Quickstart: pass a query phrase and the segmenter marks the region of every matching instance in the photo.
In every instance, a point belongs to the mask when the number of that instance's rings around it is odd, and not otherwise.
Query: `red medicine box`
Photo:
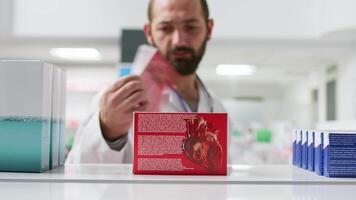
[[[136,112],[134,115],[134,149],[133,174],[163,174],[186,175],[227,175],[227,113],[163,113],[141,112]]]

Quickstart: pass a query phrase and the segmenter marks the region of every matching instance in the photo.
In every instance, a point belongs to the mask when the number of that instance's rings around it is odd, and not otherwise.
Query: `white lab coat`
[[[133,136],[132,127],[129,131],[129,139],[124,148],[120,151],[112,150],[108,145],[102,135],[99,123],[99,104],[102,93],[99,93],[93,101],[93,107],[90,114],[82,123],[75,136],[73,147],[66,160],[66,164],[81,163],[132,163],[133,143]],[[211,107],[215,113],[225,112],[223,105],[209,93],[211,97],[207,94],[207,92],[201,84],[199,87],[199,95],[198,112],[211,112]],[[162,93],[161,98],[160,111],[165,112],[184,112],[184,109],[176,93],[171,88],[166,88]],[[230,123],[229,127],[231,127]]]

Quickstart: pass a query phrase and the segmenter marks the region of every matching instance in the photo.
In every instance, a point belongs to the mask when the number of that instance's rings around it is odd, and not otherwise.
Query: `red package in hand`
[[[164,113],[138,112],[134,114],[134,150],[133,173],[138,174],[165,174],[188,175],[227,175],[227,113]]]
[[[148,98],[150,102],[148,110],[151,111],[159,111],[160,97],[165,87],[171,87],[177,78],[178,74],[174,68],[163,56],[157,49],[151,46],[147,45],[141,45],[138,49],[135,58],[132,71],[133,74],[141,76],[144,86],[147,92]]]

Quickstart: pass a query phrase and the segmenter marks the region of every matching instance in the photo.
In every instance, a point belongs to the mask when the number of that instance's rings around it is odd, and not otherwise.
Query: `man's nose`
[[[187,35],[183,31],[179,30],[175,30],[173,35],[173,39],[172,40],[173,46],[187,46],[188,44],[188,39],[189,39]]]

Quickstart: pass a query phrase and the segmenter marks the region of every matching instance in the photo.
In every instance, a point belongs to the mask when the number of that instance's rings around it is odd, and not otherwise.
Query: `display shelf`
[[[310,172],[288,165],[263,165],[259,166],[241,165],[228,166],[229,172],[227,176],[188,176],[132,175],[132,165],[127,164],[113,165],[70,165],[43,173],[0,173],[0,199],[20,200],[24,199],[31,200],[77,200],[81,199],[92,200],[115,200],[119,199],[136,200],[169,200],[188,199],[201,200],[264,199],[286,199],[303,200],[307,199],[320,200],[349,199],[356,195],[356,179],[340,179],[320,177]]]
[[[353,199],[356,194],[355,187],[350,185],[263,185],[237,185],[211,184],[166,184],[162,183],[156,184],[102,184],[80,183],[0,183],[0,199],[23,200],[23,199],[30,200],[117,200],[121,199],[128,200],[213,200],[270,200],[309,200],[307,199],[318,200]]]
[[[259,166],[241,165],[232,165],[228,167],[228,176],[201,176],[197,175],[191,176],[165,175],[136,175],[132,174],[132,165],[128,164],[112,165],[105,165],[87,164],[85,165],[70,165],[50,171],[38,174],[34,173],[0,173],[0,182],[33,182],[56,183],[118,183],[133,184],[137,183],[142,184],[160,184],[164,183],[171,184],[218,184],[241,185],[325,185],[356,185],[356,179],[348,178],[330,178],[322,177],[308,171],[288,165],[263,165]]]

